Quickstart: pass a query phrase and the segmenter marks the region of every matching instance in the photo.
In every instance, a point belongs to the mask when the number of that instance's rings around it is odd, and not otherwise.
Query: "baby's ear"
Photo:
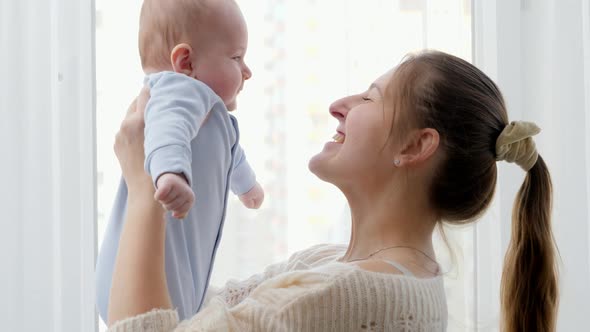
[[[171,53],[171,61],[174,72],[180,73],[191,76],[193,70],[192,55],[193,51],[190,45],[183,43],[175,46]]]

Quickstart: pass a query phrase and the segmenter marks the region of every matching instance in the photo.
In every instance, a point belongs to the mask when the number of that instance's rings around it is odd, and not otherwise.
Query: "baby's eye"
[[[231,59],[233,59],[237,61],[239,61],[243,58],[240,56],[236,56]]]
[[[371,101],[371,99],[367,97],[363,96],[362,99],[364,101]]]

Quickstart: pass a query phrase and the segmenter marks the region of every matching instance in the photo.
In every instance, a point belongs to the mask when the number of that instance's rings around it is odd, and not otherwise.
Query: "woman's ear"
[[[424,128],[413,132],[412,138],[408,141],[402,151],[395,157],[395,165],[398,167],[418,165],[432,157],[439,147],[440,140],[440,136],[437,130],[430,128]]]
[[[174,72],[180,73],[191,76],[194,70],[194,66],[192,58],[193,52],[191,46],[185,43],[175,45],[171,53],[171,61]]]

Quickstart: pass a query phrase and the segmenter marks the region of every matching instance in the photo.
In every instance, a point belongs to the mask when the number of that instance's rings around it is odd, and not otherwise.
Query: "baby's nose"
[[[247,65],[244,65],[245,68],[244,69],[243,74],[244,80],[247,80],[251,78],[252,77],[252,73],[250,69]]]

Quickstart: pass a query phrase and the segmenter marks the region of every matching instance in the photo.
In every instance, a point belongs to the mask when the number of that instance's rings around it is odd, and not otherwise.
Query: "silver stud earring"
[[[395,166],[399,166],[401,162],[400,160],[395,160],[394,162]]]

